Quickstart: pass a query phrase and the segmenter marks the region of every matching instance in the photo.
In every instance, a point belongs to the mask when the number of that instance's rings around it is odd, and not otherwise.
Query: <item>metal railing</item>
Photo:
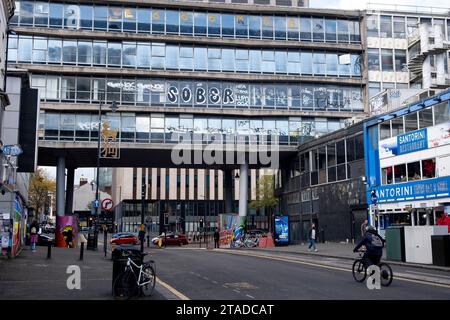
[[[450,12],[450,8],[427,6],[404,5],[400,4],[376,3],[378,2],[367,2],[367,10],[387,11],[408,12],[416,13],[421,14],[425,13],[432,14],[437,14],[448,15]]]

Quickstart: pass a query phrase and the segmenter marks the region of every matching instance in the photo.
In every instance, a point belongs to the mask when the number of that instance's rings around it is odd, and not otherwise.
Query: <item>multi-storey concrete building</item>
[[[427,70],[422,79],[422,61],[420,61],[420,70],[417,69],[418,55],[422,57],[420,48],[416,44],[431,31],[430,38],[441,39],[441,43],[450,39],[450,19],[448,15],[449,8],[436,8],[401,6],[393,5],[391,11],[388,5],[379,6],[373,5],[366,12],[367,55],[369,90],[369,97],[373,96],[385,89],[429,89],[434,87],[432,81],[422,81],[431,78],[436,79],[438,68],[444,84],[449,77],[450,71],[448,62],[450,57],[448,49],[431,52],[427,52],[428,57],[426,63]],[[421,25],[424,25],[421,33]]]
[[[128,167],[114,172],[112,193],[116,201],[140,200],[144,183],[146,199],[182,201],[223,200],[230,191],[236,167],[216,166],[175,166],[167,155],[159,152],[174,145],[174,137],[181,134],[200,135],[205,144],[215,134],[226,136],[277,136],[284,151],[295,153],[296,143],[342,128],[346,119],[367,112],[366,72],[361,59],[365,51],[363,14],[359,12],[302,8],[306,1],[219,1],[209,2],[171,1],[114,1],[106,3],[99,1],[62,2],[19,1],[11,27],[15,33],[10,39],[8,58],[11,67],[27,68],[32,74],[32,86],[40,90],[41,106],[40,129],[40,165],[55,165],[58,157],[60,167],[95,166],[95,153],[98,134],[98,104],[116,101],[120,107],[116,113],[105,112],[111,127],[119,132],[122,159],[102,162],[103,166]],[[199,214],[193,210],[185,210],[189,214],[182,218],[194,226]],[[260,170],[249,173],[250,186],[256,186]],[[234,211],[226,200],[225,211]]]

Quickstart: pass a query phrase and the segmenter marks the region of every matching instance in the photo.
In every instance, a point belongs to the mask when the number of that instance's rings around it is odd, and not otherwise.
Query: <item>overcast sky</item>
[[[95,172],[96,168],[81,168],[75,170],[75,176],[74,181],[75,185],[79,185],[80,177],[83,176],[87,178],[89,182],[95,178]],[[56,168],[54,167],[48,167],[40,166],[40,168],[43,168],[46,172],[49,178],[56,179]]]
[[[400,5],[425,6],[431,7],[435,7],[450,8],[450,0],[396,0],[392,2],[385,0],[376,1],[362,0],[310,0],[310,7],[317,8],[324,8],[347,9],[367,9],[367,2],[376,3],[384,3]],[[386,9],[392,8],[393,7],[387,4]]]

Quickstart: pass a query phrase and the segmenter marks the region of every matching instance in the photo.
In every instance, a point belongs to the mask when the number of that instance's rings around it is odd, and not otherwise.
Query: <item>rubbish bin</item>
[[[431,235],[432,249],[432,257],[433,265],[444,266],[450,266],[450,235]]]
[[[386,229],[385,233],[386,245],[386,254],[387,260],[405,262],[405,247],[404,226],[391,226]]]
[[[118,246],[112,253],[113,266],[112,287],[113,291],[114,283],[118,275],[124,271],[128,258],[129,256],[132,260],[132,261],[138,265],[142,265],[143,261],[143,257],[140,252],[140,250],[133,247],[122,246]],[[134,272],[137,277],[139,273],[139,269],[132,265]]]
[[[86,249],[89,250],[97,250],[97,238],[95,234],[93,234],[89,233],[88,236],[87,242],[87,246]]]

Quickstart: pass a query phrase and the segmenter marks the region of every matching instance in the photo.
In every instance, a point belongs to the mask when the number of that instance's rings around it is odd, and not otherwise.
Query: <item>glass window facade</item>
[[[360,30],[359,21],[308,16],[264,15],[247,15],[240,13],[222,13],[156,8],[151,8],[95,4],[89,5],[54,3],[47,3],[36,1],[19,1],[16,16],[11,20],[11,25],[94,30],[118,32],[145,33],[175,35],[262,39],[269,39],[283,41],[304,41],[360,43]]]
[[[363,135],[359,134],[354,136],[343,139],[300,153],[299,157],[300,167],[300,173],[303,187],[307,187],[311,185],[318,185],[354,178],[358,175],[352,171],[352,163],[356,161],[360,161],[364,159],[364,152]],[[316,121],[316,133],[318,127],[329,128],[330,120],[328,124],[321,121]],[[325,129],[319,129],[320,132]]]
[[[448,102],[442,102],[431,107],[396,118],[392,120],[383,122],[379,124],[380,136],[380,140],[396,136],[419,129],[438,125],[444,123],[448,123],[449,119],[450,119],[449,106]]]
[[[306,118],[284,118],[261,119],[247,118],[234,118],[226,117],[220,118],[208,116],[201,116],[185,114],[181,116],[176,115],[121,113],[105,116],[104,121],[108,121],[112,128],[119,131],[119,138],[121,142],[135,142],[176,143],[179,135],[184,133],[183,137],[192,141],[208,143],[212,136],[222,135],[224,139],[231,134],[236,138],[241,135],[248,136],[254,136],[255,142],[264,143],[270,141],[266,136],[277,136],[278,144],[291,144],[296,145],[300,139],[312,139],[317,133],[310,130],[311,120]],[[40,124],[44,134],[40,139],[45,140],[96,141],[98,134],[98,114],[80,113],[75,114],[46,111],[41,113]],[[327,123],[332,119],[322,118],[314,118],[311,123],[322,123],[327,129]],[[322,169],[325,164],[325,157],[320,164]],[[331,130],[325,130],[319,134],[327,133]]]
[[[11,41],[18,45],[9,47],[9,62],[27,62],[43,64],[50,63],[103,66],[108,67],[144,68],[156,70],[179,70],[225,72],[282,74],[332,76],[337,77],[361,77],[360,55],[351,53],[351,65],[337,65],[338,58],[342,53],[326,51],[321,51],[282,49],[273,50],[263,49],[244,50],[236,48],[204,47],[186,45],[142,42],[75,40],[25,36],[10,36]],[[392,50],[382,49],[383,70],[394,70]],[[405,52],[397,49],[396,64],[403,66],[406,62]],[[62,43],[62,59],[59,57]],[[288,63],[295,68],[288,68]]]
[[[71,79],[73,95],[64,94],[65,101],[91,103],[96,103],[106,90],[107,100],[125,104],[177,107],[250,108],[269,108],[326,111],[364,111],[361,87],[352,87],[346,86],[338,87],[331,85],[308,85],[291,83],[277,84],[238,82],[230,82],[208,81],[157,79],[125,78],[66,77],[32,74],[32,85],[40,89],[40,97],[46,101],[55,101],[66,89],[60,79]],[[81,81],[82,85],[77,85]]]

